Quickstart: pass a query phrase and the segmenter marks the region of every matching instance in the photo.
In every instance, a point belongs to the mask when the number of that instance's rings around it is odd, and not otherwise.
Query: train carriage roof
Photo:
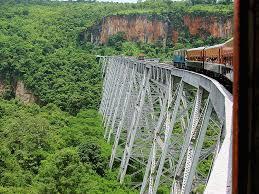
[[[195,48],[187,49],[187,51],[196,51],[205,49],[205,47],[199,47]]]
[[[219,44],[211,46],[206,47],[205,50],[217,48],[221,47],[225,44],[223,43],[224,44]]]
[[[233,37],[224,43],[222,44],[227,44],[233,41],[235,39]]]
[[[230,39],[223,44],[223,50],[225,50],[227,48],[231,47],[233,50],[233,38]]]
[[[221,44],[219,44],[211,46],[200,47],[188,49],[186,49],[187,53],[190,52],[195,51],[200,51],[205,50],[205,51],[207,50],[209,52],[214,51],[212,50],[218,48],[222,47],[225,52],[229,52],[227,51],[231,49],[227,48],[228,47],[232,47],[233,42],[233,38],[232,38],[227,41]],[[180,51],[184,49],[178,49],[180,50],[176,50],[176,51]],[[192,54],[197,53],[195,52]],[[210,50],[212,51],[209,51]]]

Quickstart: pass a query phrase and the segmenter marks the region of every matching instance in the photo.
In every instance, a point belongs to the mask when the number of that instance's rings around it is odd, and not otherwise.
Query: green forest
[[[111,37],[106,45],[97,45],[80,40],[80,34],[89,27],[97,23],[104,17],[109,15],[154,14],[164,17],[181,17],[183,13],[190,13],[204,15],[218,15],[222,16],[233,15],[233,6],[224,2],[220,4],[197,4],[192,2],[192,7],[189,2],[149,1],[135,4],[125,3],[69,2],[32,1],[2,0],[0,4],[0,79],[4,84],[12,86],[13,82],[21,79],[25,84],[39,99],[37,104],[25,104],[17,99],[11,86],[1,94],[0,103],[0,193],[17,193],[21,194],[34,193],[119,193],[139,193],[123,184],[118,183],[116,170],[110,171],[107,166],[112,146],[103,140],[103,130],[98,110],[101,97],[102,80],[100,63],[99,65],[96,55],[131,55],[135,56],[144,52],[146,56],[163,60],[171,60],[172,51],[179,48],[213,44],[223,40],[212,37],[205,40],[183,34],[177,44],[172,44],[162,47],[159,43],[149,44],[130,42],[124,39],[123,34],[117,34]]]

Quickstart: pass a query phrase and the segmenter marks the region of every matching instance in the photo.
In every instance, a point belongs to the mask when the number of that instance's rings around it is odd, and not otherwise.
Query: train
[[[207,75],[217,80],[223,84],[228,90],[232,91],[233,73],[233,37],[227,41],[221,44],[210,46],[201,47],[188,49],[181,49],[173,51],[173,65],[178,68],[186,69]]]

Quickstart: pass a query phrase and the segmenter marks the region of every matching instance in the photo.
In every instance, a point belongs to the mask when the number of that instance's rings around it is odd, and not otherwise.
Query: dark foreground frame
[[[259,37],[258,39],[259,31],[259,14],[258,10],[259,6],[259,1],[255,0],[235,0],[235,16],[234,53],[234,81],[233,94],[234,98],[233,123],[233,177],[232,190],[233,194],[254,193],[259,193],[259,144],[259,69],[259,52]]]

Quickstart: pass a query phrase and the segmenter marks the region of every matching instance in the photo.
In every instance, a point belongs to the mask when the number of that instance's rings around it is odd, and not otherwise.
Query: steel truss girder
[[[103,122],[105,129],[105,139],[113,144],[109,167],[112,168],[115,160],[120,162],[119,174],[118,177],[122,184],[127,173],[133,177],[144,172],[142,181],[135,182],[135,188],[141,186],[140,193],[156,193],[161,184],[165,184],[171,187],[171,193],[190,193],[198,183],[207,183],[209,175],[197,171],[198,164],[205,160],[211,155],[215,156],[220,155],[221,149],[221,145],[224,140],[224,134],[229,139],[229,121],[222,109],[228,108],[225,103],[221,103],[223,99],[230,100],[224,91],[212,81],[208,80],[215,85],[207,86],[209,84],[199,83],[196,78],[192,80],[182,72],[165,64],[144,63],[121,57],[104,57],[99,62],[103,64],[102,71],[104,78],[102,100],[100,106],[100,112],[103,116]],[[208,140],[216,143],[208,147],[204,147],[204,142]],[[214,157],[211,161],[211,169],[212,175],[216,171],[213,167],[213,161],[218,162]],[[207,136],[207,130],[214,135]],[[219,132],[211,132],[216,127]],[[129,166],[132,172],[126,172]],[[217,88],[218,93],[210,88]]]

